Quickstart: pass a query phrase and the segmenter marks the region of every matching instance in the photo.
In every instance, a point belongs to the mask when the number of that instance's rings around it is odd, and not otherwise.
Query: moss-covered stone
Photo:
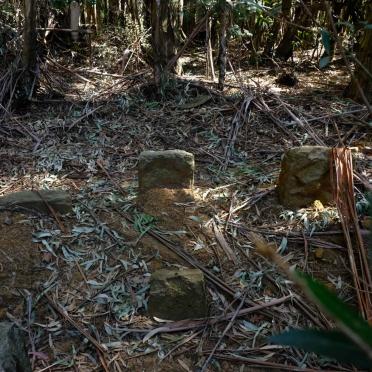
[[[200,270],[196,269],[191,269],[184,268],[174,270],[162,269],[153,273],[151,277],[150,287],[149,306],[148,311],[150,316],[168,320],[176,320],[202,318],[206,316],[208,308],[206,296],[204,276]]]
[[[279,179],[278,188],[280,201],[282,205],[292,208],[298,208],[308,206],[316,200],[320,200],[325,205],[333,200],[330,176],[331,154],[331,148],[320,146],[303,146],[301,147],[295,147],[287,151],[283,157]]]
[[[143,190],[157,188],[193,188],[195,163],[193,154],[187,152],[182,150],[167,150],[165,151],[145,151],[140,154],[138,166],[139,187]]]
[[[12,193],[0,198],[0,208],[2,207],[11,208],[16,207],[20,207],[45,213],[49,213],[50,212],[46,202],[56,211],[62,214],[69,213],[72,209],[72,204],[71,199],[67,191],[59,190],[39,190],[38,192],[29,190],[30,191],[23,191]]]
[[[22,331],[18,329],[15,325],[9,322],[0,322],[0,371],[5,372],[31,372],[31,367],[27,352],[25,345],[25,339]]]

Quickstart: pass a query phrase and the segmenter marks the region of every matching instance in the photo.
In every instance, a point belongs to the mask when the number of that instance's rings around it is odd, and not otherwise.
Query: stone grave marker
[[[145,151],[140,154],[138,166],[139,188],[143,191],[151,189],[162,188],[176,189],[179,188],[191,189],[193,187],[194,179],[195,162],[193,154],[187,152],[182,150],[166,150],[164,151]]]
[[[151,277],[150,286],[150,291],[148,309],[149,315],[158,318],[168,320],[176,320],[201,318],[206,316],[208,309],[205,286],[204,276],[201,270],[195,269],[182,268],[180,269],[161,269],[154,272]]]
[[[7,208],[21,207],[26,209],[40,211],[38,212],[48,213],[50,212],[46,202],[57,212],[62,214],[69,213],[72,209],[72,202],[69,193],[63,190],[41,190],[35,191],[30,190],[26,191],[22,191],[16,192],[0,197],[0,207]]]
[[[331,161],[331,148],[320,146],[303,146],[292,148],[285,153],[281,165],[281,170],[278,184],[279,198],[282,205],[292,208],[299,208],[308,206],[316,200],[320,200],[324,205],[333,201],[330,171]]]
[[[24,335],[22,331],[17,327],[13,324],[9,322],[0,322],[0,371],[7,372],[30,372],[32,371],[26,348],[26,344]]]

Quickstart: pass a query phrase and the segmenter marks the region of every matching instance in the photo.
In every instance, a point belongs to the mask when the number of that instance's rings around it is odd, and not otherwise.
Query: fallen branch
[[[86,331],[74,320],[69,316],[67,312],[54,302],[52,298],[46,293],[44,295],[48,302],[52,307],[57,312],[75,328],[94,345],[97,349],[103,353],[107,351],[97,340]]]

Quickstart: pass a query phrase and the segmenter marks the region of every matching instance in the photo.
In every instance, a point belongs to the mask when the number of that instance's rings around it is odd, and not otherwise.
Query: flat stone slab
[[[20,207],[45,213],[49,213],[50,211],[46,203],[47,202],[54,210],[63,214],[71,212],[72,208],[72,202],[69,193],[65,191],[61,190],[39,190],[37,191],[22,191],[13,193],[0,197],[0,207],[10,208],[15,207]]]
[[[201,318],[207,316],[208,308],[205,287],[204,275],[201,270],[195,269],[182,268],[180,269],[162,269],[157,271],[152,274],[150,284],[150,291],[148,309],[149,315],[158,318],[168,320],[177,320]]]
[[[20,330],[13,324],[9,322],[0,322],[0,372],[32,372],[30,362],[25,345],[25,338],[21,330]]]
[[[164,151],[145,151],[140,154],[139,158],[138,169],[139,185],[140,189],[145,190],[157,188],[184,188],[189,189],[193,188],[194,178],[195,163],[193,154],[187,152],[182,150],[166,150]]]
[[[292,148],[285,153],[281,165],[281,171],[278,184],[279,198],[282,205],[292,208],[299,208],[308,206],[316,200],[320,200],[324,205],[333,201],[331,180],[330,177],[331,155],[331,149],[323,146],[303,146]]]

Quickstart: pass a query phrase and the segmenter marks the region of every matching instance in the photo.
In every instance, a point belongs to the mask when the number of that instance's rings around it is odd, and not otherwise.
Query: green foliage
[[[309,352],[313,352],[344,363],[351,363],[357,367],[366,369],[371,366],[371,362],[365,353],[347,337],[343,333],[336,331],[310,330],[298,330],[294,329],[275,336],[271,337],[271,342],[278,344],[297,347]]]
[[[299,272],[294,272],[294,280],[303,288],[308,296],[326,313],[333,319],[342,333],[336,331],[300,330],[291,330],[280,335],[272,337],[271,341],[277,343],[300,348],[336,359],[337,361],[351,363],[361,368],[372,368],[372,327],[355,311],[342,301],[331,291],[326,287],[306,274]]]
[[[359,344],[365,350],[372,348],[372,329],[366,321],[361,316],[342,301],[331,291],[326,287],[306,274],[300,272],[296,272],[296,276],[302,284],[310,298],[332,318],[343,332],[355,342]]]
[[[330,32],[324,29],[321,29],[320,34],[321,32],[321,40],[325,50],[325,55],[321,57],[319,62],[319,66],[321,69],[326,67],[330,62],[331,50],[331,37]]]
[[[142,235],[143,235],[148,231],[154,227],[156,220],[154,216],[148,215],[144,213],[136,213],[134,223],[134,228]]]

